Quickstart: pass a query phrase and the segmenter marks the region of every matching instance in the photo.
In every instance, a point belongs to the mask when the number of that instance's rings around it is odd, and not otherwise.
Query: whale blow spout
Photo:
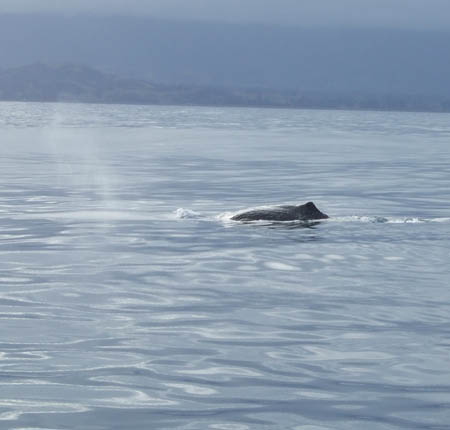
[[[320,211],[312,201],[305,204],[296,206],[286,205],[280,206],[269,209],[258,209],[252,210],[235,215],[230,219],[237,221],[248,221],[265,220],[274,221],[317,220],[330,218],[326,214]]]

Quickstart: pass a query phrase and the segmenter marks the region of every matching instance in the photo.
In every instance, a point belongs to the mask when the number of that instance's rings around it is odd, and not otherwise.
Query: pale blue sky
[[[71,13],[128,14],[148,15],[158,18],[215,20],[237,22],[261,22],[279,24],[320,27],[337,26],[342,27],[369,26],[398,28],[439,29],[450,30],[450,0],[0,0],[0,12],[58,12]]]

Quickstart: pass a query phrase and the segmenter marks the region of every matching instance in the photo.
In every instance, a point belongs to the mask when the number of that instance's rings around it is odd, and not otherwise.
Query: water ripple
[[[202,129],[197,122],[209,109],[184,108],[135,108],[136,118],[132,119],[118,107],[90,106],[88,124],[82,107],[70,105],[60,127],[26,129],[34,120],[16,112],[1,133],[5,148],[0,164],[0,319],[3,327],[0,342],[0,427],[20,429],[181,429],[251,430],[255,429],[336,430],[354,429],[445,429],[450,419],[450,386],[447,382],[450,333],[448,179],[450,161],[446,140],[449,118],[382,113],[338,113],[241,111],[209,117]],[[331,219],[318,223],[239,223],[229,221],[234,209],[293,201],[319,200]],[[35,105],[35,117],[49,122],[59,106]],[[417,129],[417,116],[423,119],[423,128]],[[133,131],[117,126],[119,120]],[[104,123],[116,128],[97,128]]]

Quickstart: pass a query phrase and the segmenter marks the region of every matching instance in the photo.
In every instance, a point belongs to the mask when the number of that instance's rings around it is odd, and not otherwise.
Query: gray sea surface
[[[450,423],[450,115],[418,113],[19,103],[0,103],[0,428],[17,430],[110,429],[246,430],[261,429],[326,430],[448,429]],[[242,223],[229,220],[237,211],[270,205],[301,203],[312,201],[331,218],[320,222]]]

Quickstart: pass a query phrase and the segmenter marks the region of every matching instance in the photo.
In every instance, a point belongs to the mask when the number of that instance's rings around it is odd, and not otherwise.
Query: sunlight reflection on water
[[[244,430],[249,429],[385,429],[444,428],[450,420],[448,370],[450,304],[448,286],[450,167],[448,115],[190,108],[17,104],[0,103],[4,152],[0,162],[0,317],[3,329],[0,344],[0,422],[7,428],[73,429],[151,428]],[[240,223],[229,220],[237,211],[263,205],[303,202],[313,200],[332,217],[319,223]]]

